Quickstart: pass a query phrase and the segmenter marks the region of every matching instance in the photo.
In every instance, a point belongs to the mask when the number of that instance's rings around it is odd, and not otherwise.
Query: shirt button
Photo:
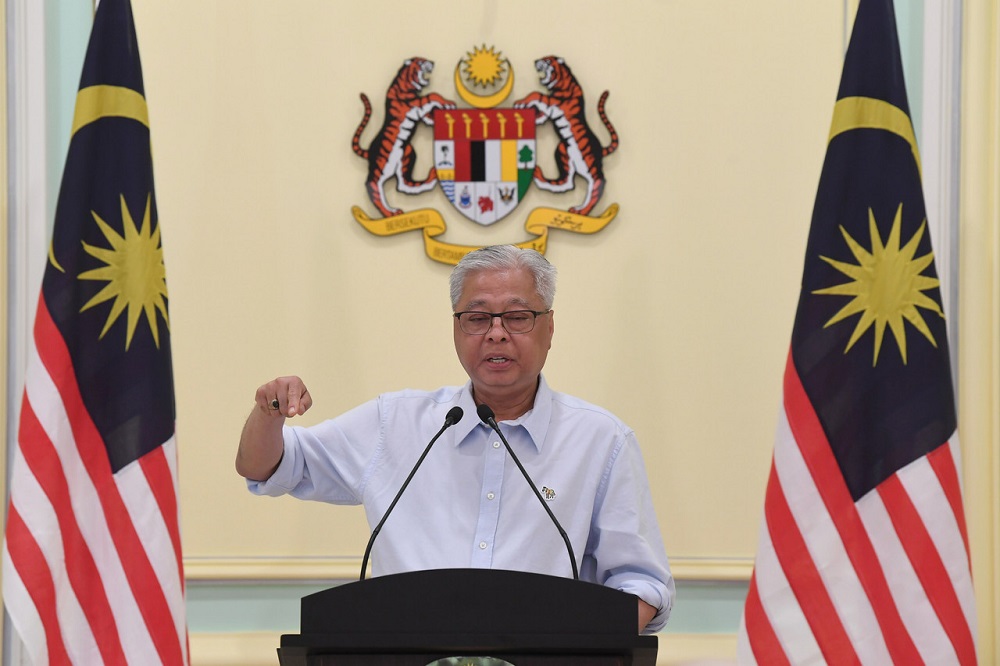
[[[479,548],[482,549],[486,549],[487,545],[487,544],[485,541],[481,541],[479,544]]]
[[[487,499],[492,500],[495,498],[495,493],[491,492],[490,491],[487,495]]]
[[[499,441],[495,441],[493,444],[493,448],[499,448],[501,444],[500,443]]]

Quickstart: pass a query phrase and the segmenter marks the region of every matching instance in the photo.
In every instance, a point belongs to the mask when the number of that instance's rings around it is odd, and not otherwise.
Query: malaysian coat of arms
[[[447,229],[443,213],[433,208],[403,210],[390,204],[387,193],[393,183],[397,192],[407,196],[421,195],[439,187],[453,206],[467,221],[487,227],[509,216],[528,198],[532,187],[557,194],[573,193],[580,182],[586,185],[582,199],[567,209],[542,206],[531,209],[524,224],[528,239],[501,240],[545,253],[551,229],[584,234],[597,233],[616,217],[619,207],[615,203],[593,216],[606,184],[602,160],[618,148],[618,134],[604,111],[609,92],[602,93],[596,109],[611,140],[604,146],[587,122],[583,89],[562,57],[548,56],[534,61],[543,91],[535,91],[507,106],[501,106],[513,92],[514,72],[510,62],[492,47],[483,47],[466,54],[455,67],[454,84],[462,104],[433,92],[426,92],[435,63],[418,56],[405,60],[386,93],[384,121],[366,149],[361,140],[372,119],[372,105],[364,93],[360,94],[365,113],[352,139],[353,152],[367,161],[366,191],[377,212],[371,216],[360,206],[351,207],[354,219],[370,232],[382,237],[421,230],[427,257],[452,266],[477,246],[448,243],[442,237]],[[423,179],[415,176],[417,152],[413,139],[424,124],[433,135],[433,164]],[[547,175],[538,158],[540,132],[554,132],[554,173]]]

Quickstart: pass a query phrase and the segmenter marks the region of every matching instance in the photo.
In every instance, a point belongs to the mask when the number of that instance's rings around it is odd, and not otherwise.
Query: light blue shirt
[[[564,541],[494,431],[479,420],[469,384],[430,392],[409,390],[385,394],[338,417],[311,427],[285,426],[284,455],[274,474],[265,482],[248,481],[249,490],[260,495],[283,495],[338,504],[363,504],[370,527],[378,524],[430,439],[442,427],[446,413],[456,404],[464,410],[463,419],[440,435],[378,535],[372,553],[372,575],[441,568],[494,568],[572,577],[572,568]],[[578,562],[580,578],[634,594],[659,610],[646,630],[647,634],[664,627],[674,599],[674,585],[654,510],[641,454],[634,432],[608,411],[550,389],[542,377],[532,409],[516,420],[500,422],[501,431],[568,535]]]

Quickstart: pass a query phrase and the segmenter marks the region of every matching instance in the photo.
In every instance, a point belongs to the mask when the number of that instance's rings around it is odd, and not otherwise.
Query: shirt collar
[[[469,435],[478,425],[482,423],[478,416],[476,409],[476,405],[472,396],[471,379],[462,389],[457,403],[463,410],[463,417],[458,423],[453,426],[454,439],[456,446],[464,442]]]
[[[512,421],[502,421],[510,426],[520,426],[524,428],[535,445],[537,450],[541,452],[552,414],[553,394],[543,375],[540,375],[538,388],[534,400],[533,407],[519,418]],[[478,417],[477,408],[472,395],[471,379],[463,388],[457,404],[463,409],[464,418],[454,426],[456,447],[464,442],[476,427],[488,428]]]

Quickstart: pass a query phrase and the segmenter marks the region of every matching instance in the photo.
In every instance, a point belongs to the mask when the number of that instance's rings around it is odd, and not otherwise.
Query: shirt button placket
[[[471,566],[475,568],[490,568],[492,564],[500,509],[499,495],[501,490],[506,453],[495,433],[487,432],[489,445],[484,456],[483,484],[481,490],[479,512],[471,558]]]

